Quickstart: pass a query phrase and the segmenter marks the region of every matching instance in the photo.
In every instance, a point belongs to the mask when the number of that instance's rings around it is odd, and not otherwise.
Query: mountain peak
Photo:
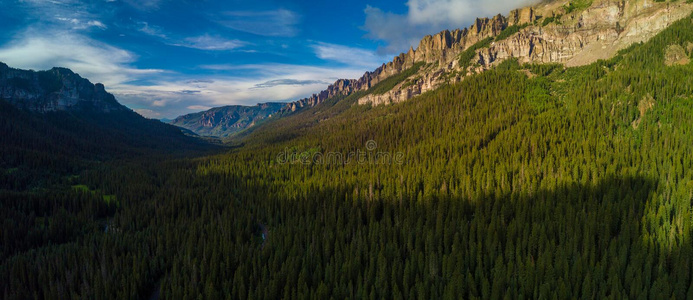
[[[130,110],[118,103],[114,96],[106,91],[104,85],[99,83],[93,84],[67,68],[56,67],[46,71],[23,70],[11,68],[0,62],[0,98],[19,108],[42,113],[58,111],[87,110],[104,112],[123,111]]]
[[[75,73],[70,69],[62,67],[53,67],[50,71],[56,74],[67,75],[76,75],[76,76],[81,78],[82,77]]]
[[[106,92],[105,90],[105,86],[101,83],[96,83],[95,85],[94,83],[95,91],[100,92]]]

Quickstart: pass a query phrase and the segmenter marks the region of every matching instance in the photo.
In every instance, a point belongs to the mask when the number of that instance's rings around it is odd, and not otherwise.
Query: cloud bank
[[[8,62],[13,67],[27,69],[49,69],[53,67],[66,67],[79,72],[81,76],[111,86],[116,86],[144,76],[163,72],[162,70],[152,69],[140,69],[130,66],[138,57],[132,53],[71,32],[28,29],[17,36],[21,37],[0,49],[0,61]]]

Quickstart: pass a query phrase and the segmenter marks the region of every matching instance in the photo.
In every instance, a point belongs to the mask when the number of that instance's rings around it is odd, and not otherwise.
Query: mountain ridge
[[[268,102],[250,106],[233,105],[213,108],[206,111],[179,116],[170,122],[170,124],[181,127],[203,136],[212,136],[225,138],[253,126],[257,123],[271,117],[287,104]]]
[[[80,110],[93,110],[103,112],[126,112],[131,110],[117,102],[114,96],[106,91],[104,85],[100,83],[93,84],[87,79],[83,78],[69,69],[60,67],[55,67],[49,70],[42,71],[24,70],[12,68],[5,64],[0,62],[0,98],[19,108],[41,113],[61,111]]]
[[[427,63],[420,72],[407,78],[410,82],[403,82],[388,92],[381,95],[367,95],[358,100],[359,104],[387,104],[405,101],[447,83],[457,83],[470,74],[484,71],[508,58],[517,58],[524,62],[559,63],[569,66],[585,65],[600,59],[610,58],[619,50],[638,42],[644,42],[674,22],[689,15],[693,10],[693,4],[684,2],[653,2],[645,0],[623,1],[600,0],[592,1],[579,0],[575,1],[543,1],[535,5],[513,10],[506,17],[499,14],[491,18],[477,18],[469,28],[442,31],[436,34],[423,37],[415,50],[412,46],[407,53],[403,53],[371,72],[366,72],[360,79],[340,79],[326,89],[310,97],[291,102],[281,112],[289,113],[319,104],[336,95],[348,95],[358,91],[366,91],[389,77],[399,74],[419,62]],[[472,65],[457,60],[466,50],[471,49],[490,38],[489,44],[474,50],[471,56]],[[493,41],[507,29],[517,30],[500,41]]]

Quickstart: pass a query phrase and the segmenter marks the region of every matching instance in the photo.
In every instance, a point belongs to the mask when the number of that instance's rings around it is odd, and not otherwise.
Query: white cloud
[[[279,9],[268,11],[234,11],[222,13],[217,22],[222,25],[235,30],[263,36],[269,36],[294,37],[298,32],[296,26],[300,21],[301,17],[296,13],[292,11],[284,9]]]
[[[249,45],[249,43],[236,39],[228,39],[217,36],[206,34],[199,36],[183,38],[178,38],[165,32],[162,28],[154,25],[151,25],[147,22],[137,22],[138,27],[137,30],[145,34],[161,39],[163,43],[173,46],[190,48],[202,50],[215,51],[233,50],[239,48]],[[245,50],[249,52],[253,50]]]
[[[149,74],[162,72],[161,70],[145,69],[139,69],[129,66],[137,57],[129,52],[74,33],[66,32],[28,29],[24,32],[20,33],[14,41],[0,48],[0,60],[14,67],[26,69],[49,69],[56,66],[65,67],[79,71],[80,75],[96,82],[101,82],[108,86],[116,86],[136,79],[141,76]]]
[[[441,25],[460,24],[465,25],[477,17],[490,16],[500,14],[506,14],[511,10],[520,7],[526,6],[538,2],[531,0],[495,0],[485,1],[463,0],[409,0],[407,4],[409,8],[408,19],[415,24],[426,24]]]
[[[388,57],[382,55],[378,55],[372,51],[363,49],[333,44],[319,42],[313,45],[312,46],[318,58],[326,60],[334,61],[348,65],[364,67],[364,68],[373,69],[388,61]]]
[[[231,40],[213,36],[207,35],[202,36],[186,38],[182,43],[176,45],[195,49],[206,50],[219,51],[224,50],[230,50],[242,47],[248,44],[247,43],[236,39]]]
[[[75,18],[70,18],[58,17],[57,20],[70,24],[72,27],[72,29],[76,30],[87,29],[91,27],[95,27],[103,30],[107,29],[107,26],[100,21],[96,20],[92,20],[85,22]]]
[[[499,14],[506,14],[511,10],[538,2],[538,0],[488,0],[484,1],[470,0],[407,0],[408,13],[403,15],[388,12],[384,12],[378,8],[367,6],[365,10],[366,20],[362,28],[367,32],[366,37],[386,42],[388,46],[380,49],[380,52],[394,54],[405,51],[411,46],[416,47],[419,41],[424,35],[433,34],[445,29],[454,29],[468,27],[478,17],[489,17]]]
[[[166,33],[159,27],[154,25],[151,25],[147,22],[136,22],[139,27],[137,30],[150,36],[158,37],[159,38],[164,39],[168,39],[168,37]]]
[[[73,18],[66,18],[58,17],[60,18],[56,18],[61,21],[66,22],[73,24],[78,24],[81,22],[77,19]]]
[[[39,21],[34,25],[40,24],[50,27],[54,29],[61,28],[65,30],[72,30],[99,29],[104,30],[109,27],[101,20],[108,19],[112,11],[104,8],[103,4],[94,1],[72,0],[21,0],[16,3],[15,13],[24,13],[30,15]],[[13,10],[11,7],[7,10]]]
[[[87,22],[87,26],[91,26],[100,28],[102,29],[106,29],[107,27],[106,25],[99,21],[95,20],[92,20]]]

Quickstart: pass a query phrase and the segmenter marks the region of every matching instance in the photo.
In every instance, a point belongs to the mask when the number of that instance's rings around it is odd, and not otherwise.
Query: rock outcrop
[[[56,68],[46,71],[21,70],[8,67],[5,63],[0,63],[0,98],[19,108],[42,113],[58,111],[83,110],[89,110],[101,112],[131,111],[118,103],[113,95],[107,92],[102,84],[94,84],[68,69],[62,68]]]
[[[681,2],[662,3],[639,0],[637,1],[595,1],[592,6],[582,11],[565,14],[564,9],[560,8],[550,14],[562,16],[546,26],[534,25],[526,28],[510,38],[495,43],[484,51],[479,51],[482,70],[490,67],[494,62],[516,57],[522,62],[532,62],[547,63],[552,62],[563,63],[570,67],[589,64],[601,59],[607,59],[614,56],[618,51],[636,43],[646,41],[676,21],[689,15],[693,10],[693,5]]]
[[[508,25],[511,26],[520,25],[534,22],[537,18],[534,8],[530,7],[519,9],[511,11],[508,16]]]
[[[690,58],[686,51],[682,46],[678,45],[671,45],[666,49],[664,59],[667,66],[681,65],[685,65],[690,63]]]

